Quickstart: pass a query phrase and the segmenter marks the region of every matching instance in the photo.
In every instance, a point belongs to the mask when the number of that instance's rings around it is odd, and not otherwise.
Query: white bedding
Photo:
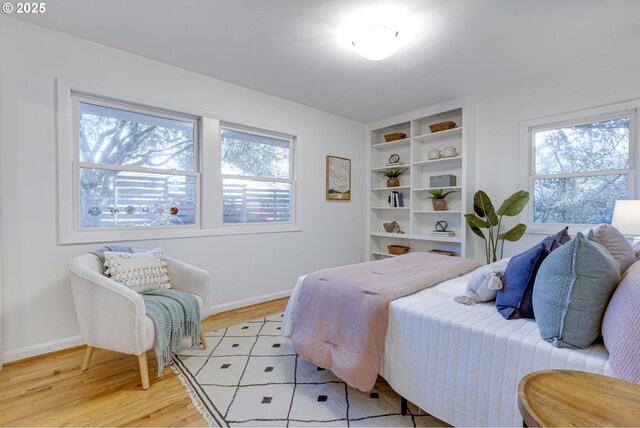
[[[609,355],[601,342],[585,350],[556,349],[541,339],[535,320],[506,320],[495,310],[495,302],[466,306],[453,301],[454,296],[463,294],[471,273],[394,301],[390,304],[389,321],[380,373],[398,393],[431,414],[455,426],[522,426],[522,420],[517,407],[517,384],[522,377],[532,371],[554,368],[582,370],[614,376],[607,361]],[[300,277],[285,313],[283,334],[288,337],[293,330],[297,291],[305,277]]]

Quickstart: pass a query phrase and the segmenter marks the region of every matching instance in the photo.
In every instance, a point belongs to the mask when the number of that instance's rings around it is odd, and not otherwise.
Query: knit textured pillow
[[[635,383],[640,383],[640,262],[635,262],[626,272],[620,284],[614,293],[607,307],[602,324],[602,333],[605,346],[609,353],[609,362],[617,377]]]
[[[533,291],[533,307],[542,339],[557,347],[585,349],[599,336],[602,319],[609,300],[620,280],[619,265],[603,246],[585,238],[579,231],[577,236],[551,253],[542,263],[537,274]]]
[[[139,293],[147,290],[161,288],[172,288],[166,270],[167,263],[161,248],[157,248],[146,252],[131,253],[121,252],[104,252],[105,260],[105,275]]]

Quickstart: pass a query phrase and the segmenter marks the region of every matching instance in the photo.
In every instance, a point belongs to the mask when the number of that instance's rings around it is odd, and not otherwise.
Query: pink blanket
[[[302,285],[299,296],[292,341],[295,352],[319,366],[328,369],[351,386],[363,391],[370,391],[376,382],[388,324],[388,305],[393,300],[416,292],[441,282],[461,275],[480,266],[475,260],[424,253],[410,253],[403,256],[318,271],[307,276]]]

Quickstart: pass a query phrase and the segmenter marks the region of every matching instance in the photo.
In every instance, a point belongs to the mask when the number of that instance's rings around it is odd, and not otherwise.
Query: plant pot
[[[387,187],[397,187],[400,185],[400,181],[399,178],[388,178],[387,181]]]
[[[433,207],[434,211],[445,211],[447,208],[447,201],[443,199],[432,199]]]

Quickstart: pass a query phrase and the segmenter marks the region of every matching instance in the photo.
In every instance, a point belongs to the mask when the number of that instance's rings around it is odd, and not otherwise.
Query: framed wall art
[[[334,156],[328,155],[326,157],[326,200],[351,200],[351,159]]]

